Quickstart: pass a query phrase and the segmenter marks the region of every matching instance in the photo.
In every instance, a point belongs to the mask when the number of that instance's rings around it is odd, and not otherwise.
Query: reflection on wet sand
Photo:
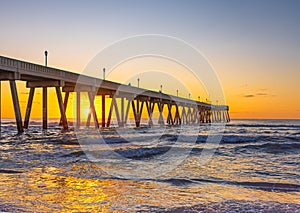
[[[61,175],[64,171],[54,167],[48,167],[43,169],[34,169],[27,172],[16,174],[1,174],[1,179],[0,186],[2,207],[7,206],[9,210],[17,210],[21,207],[30,211],[45,212],[49,211],[92,212],[110,212],[116,210],[121,211],[136,210],[162,210],[199,205],[199,204],[207,206],[207,211],[211,203],[221,203],[229,200],[242,201],[251,201],[289,203],[300,204],[299,197],[299,192],[281,193],[227,185],[210,183],[198,184],[187,184],[169,181],[165,182],[161,181],[145,181],[129,180],[107,179],[96,179],[75,177],[71,175]],[[90,165],[86,164],[78,168],[73,164],[72,170],[84,174],[84,167]]]

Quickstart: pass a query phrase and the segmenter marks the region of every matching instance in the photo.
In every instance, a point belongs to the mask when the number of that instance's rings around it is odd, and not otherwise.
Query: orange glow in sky
[[[0,12],[1,33],[0,38],[1,43],[0,55],[40,64],[44,63],[44,51],[48,49],[48,66],[55,67],[81,73],[92,58],[108,45],[127,37],[146,34],[160,34],[175,37],[185,41],[205,55],[213,66],[222,84],[227,104],[230,108],[230,114],[232,118],[291,119],[300,119],[300,99],[298,93],[300,89],[300,22],[299,3],[295,1],[270,3],[263,1],[246,2],[234,1],[227,3],[219,0],[217,4],[209,1],[193,1],[189,4],[183,1],[170,2],[165,1],[155,4],[145,1],[141,1],[130,4],[121,1],[117,3],[101,1],[91,1],[88,8],[85,2],[67,3],[62,5],[48,1],[27,1],[15,3],[11,0],[1,3]],[[137,60],[120,65],[118,74],[112,73],[107,77],[109,80],[136,85],[136,79],[141,78],[141,87],[158,91],[160,84],[163,84],[163,91],[175,95],[178,88],[181,97],[188,97],[189,91],[196,101],[199,95],[203,102],[208,96],[203,86],[195,82],[191,76],[185,73],[183,68],[165,60],[155,61],[145,57],[142,61],[147,69],[140,67],[141,61]],[[2,118],[10,118],[14,116],[9,87],[7,82],[2,82]],[[48,102],[49,106],[48,110],[49,118],[59,118],[58,106],[54,89],[49,89]],[[18,86],[22,115],[24,117],[29,90],[25,86],[24,82],[18,82]],[[32,118],[40,118],[42,110],[41,90],[37,89],[34,99],[32,113]],[[68,117],[73,117],[75,107],[69,106],[67,111]],[[103,77],[101,71],[106,62],[99,62],[99,77]],[[88,101],[82,107],[88,110]],[[136,71],[144,71],[144,74],[137,74]],[[83,118],[87,112],[82,112]],[[211,100],[214,104],[217,100]]]

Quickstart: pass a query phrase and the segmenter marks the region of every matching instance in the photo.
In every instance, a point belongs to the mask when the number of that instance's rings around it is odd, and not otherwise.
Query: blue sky
[[[92,57],[96,55],[100,50],[111,43],[126,37],[143,34],[162,34],[177,37],[186,41],[204,53],[214,66],[222,81],[229,104],[233,105],[234,112],[246,115],[251,112],[238,104],[238,98],[247,97],[253,98],[239,101],[254,105],[258,100],[265,111],[270,103],[277,104],[284,98],[290,103],[297,101],[295,107],[290,109],[281,104],[281,110],[288,110],[294,116],[300,108],[299,100],[295,99],[294,91],[299,90],[300,76],[300,1],[294,0],[222,0],[204,1],[198,0],[176,1],[141,0],[107,1],[26,1],[2,0],[0,10],[1,39],[0,54],[11,57],[32,61],[38,63],[43,63],[43,52],[46,48],[49,52],[49,61],[50,65],[80,72]],[[254,94],[263,89],[274,99],[266,102],[255,99]],[[278,113],[269,116],[280,117]]]

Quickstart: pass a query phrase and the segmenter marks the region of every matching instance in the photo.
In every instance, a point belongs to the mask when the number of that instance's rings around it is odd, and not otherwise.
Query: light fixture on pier
[[[139,78],[137,80],[138,84],[137,85],[139,89],[139,85],[140,79]]]
[[[105,80],[105,68],[103,68],[103,80]]]
[[[48,51],[47,50],[44,52],[45,56],[45,65],[47,68],[47,61]]]

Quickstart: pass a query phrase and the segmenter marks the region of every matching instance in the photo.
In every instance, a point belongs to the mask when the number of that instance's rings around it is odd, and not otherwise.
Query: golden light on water
[[[193,184],[180,187],[167,183],[145,181],[125,180],[111,180],[83,177],[75,177],[70,174],[62,175],[63,170],[53,167],[48,167],[41,169],[33,169],[30,171],[18,174],[1,174],[0,193],[3,202],[9,205],[22,206],[27,209],[42,212],[49,211],[62,212],[72,212],[76,211],[85,212],[109,212],[127,209],[131,207],[146,206],[159,206],[167,208],[179,206],[187,204],[192,205],[218,202],[222,202],[226,200],[265,201],[279,202],[286,203],[290,202],[300,204],[298,197],[299,193],[293,192],[289,193],[267,191],[222,184],[215,184],[211,183],[203,184]],[[83,176],[85,170],[92,171],[98,167],[87,165],[89,167],[74,165],[70,167],[70,172],[81,172]]]

